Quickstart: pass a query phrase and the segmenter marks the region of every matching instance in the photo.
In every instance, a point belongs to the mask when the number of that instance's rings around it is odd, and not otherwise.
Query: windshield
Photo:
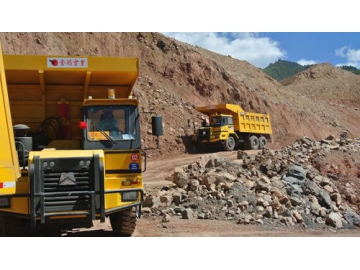
[[[211,117],[210,122],[210,126],[220,126],[221,124],[221,117],[219,116],[217,117]]]
[[[136,113],[135,106],[90,106],[87,111],[87,132],[88,140],[92,141],[111,140],[115,141],[130,140],[134,140],[138,135],[137,127],[136,122],[137,118]]]
[[[224,116],[214,116],[216,117],[211,117],[210,122],[210,126],[214,127],[215,126],[232,125],[233,125],[233,121],[232,117]]]

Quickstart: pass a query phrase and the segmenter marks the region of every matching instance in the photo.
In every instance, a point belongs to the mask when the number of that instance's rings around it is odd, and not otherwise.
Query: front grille
[[[92,157],[60,158],[41,158],[35,155],[33,159],[33,164],[30,164],[30,206],[31,222],[32,226],[36,226],[36,218],[40,216],[42,224],[51,220],[46,217],[57,216],[70,216],[79,215],[90,216],[93,221],[95,218],[95,213],[100,213],[100,219],[105,220],[104,198],[103,194],[104,190],[104,166],[97,154]]]
[[[210,138],[210,128],[202,128],[198,130],[197,137],[199,142],[205,140],[209,140]]]
[[[45,212],[57,212],[61,211],[84,210],[89,210],[91,206],[91,175],[90,170],[85,171],[73,172],[76,180],[76,185],[59,185],[59,180],[62,172],[54,172],[48,173],[44,172],[43,184],[44,186],[44,202]]]

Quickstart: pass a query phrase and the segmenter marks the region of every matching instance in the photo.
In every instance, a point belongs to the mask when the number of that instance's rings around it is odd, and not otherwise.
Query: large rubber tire
[[[234,137],[230,136],[229,136],[227,140],[224,142],[223,146],[224,150],[229,151],[233,151],[235,149],[236,143]]]
[[[0,237],[4,237],[6,236],[5,223],[3,213],[0,213]]]
[[[254,135],[250,136],[250,137],[248,141],[248,145],[250,150],[255,150],[259,149],[259,141],[258,137],[257,137]]]
[[[264,136],[260,136],[259,139],[259,148],[262,149],[266,149],[267,147],[267,140]]]
[[[127,209],[120,212],[116,213],[110,215],[110,221],[113,231],[117,236],[128,237],[132,235],[135,229],[136,225],[136,207],[132,207],[131,209]]]
[[[5,215],[2,213],[0,213],[0,237],[20,237],[33,236],[33,232],[25,221],[17,217],[14,217],[9,215]]]

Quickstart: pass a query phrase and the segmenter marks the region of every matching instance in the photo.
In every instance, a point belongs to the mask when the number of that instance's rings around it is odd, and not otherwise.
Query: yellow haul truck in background
[[[266,148],[271,137],[272,131],[271,123],[269,114],[264,114],[245,112],[239,105],[233,104],[220,104],[200,107],[196,109],[209,117],[209,125],[205,121],[200,128],[196,129],[192,140],[196,147],[203,148],[205,145],[210,146],[221,145],[227,151],[231,151],[242,146],[245,149],[254,149],[252,150]]]
[[[103,223],[108,216],[115,235],[129,236],[133,233],[143,197],[143,183],[142,172],[146,167],[146,154],[141,149],[140,124],[138,102],[132,95],[134,85],[139,73],[139,60],[134,58],[5,55],[0,58],[1,77],[0,106],[0,133],[2,145],[0,153],[0,235],[6,236],[33,235],[39,231],[45,232],[93,226],[93,220],[99,220]],[[162,120],[160,116],[152,116],[153,135],[162,136]]]

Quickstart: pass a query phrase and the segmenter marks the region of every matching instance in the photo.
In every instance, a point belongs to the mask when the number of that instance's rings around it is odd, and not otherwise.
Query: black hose
[[[57,139],[61,139],[65,137],[64,136],[62,133],[61,126],[61,122],[59,118],[55,117],[49,117],[42,121],[42,122],[39,127],[38,132],[38,133],[42,133],[48,129],[50,126],[54,130],[56,138]],[[56,125],[57,123],[57,127]],[[60,135],[60,138],[59,137]]]

